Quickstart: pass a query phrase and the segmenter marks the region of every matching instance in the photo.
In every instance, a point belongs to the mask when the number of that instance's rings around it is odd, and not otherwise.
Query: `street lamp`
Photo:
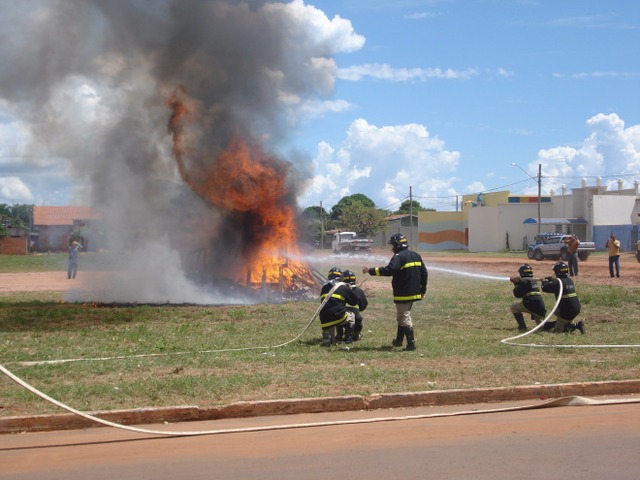
[[[518,165],[512,162],[512,166],[514,166],[518,168],[526,174],[530,178],[537,181],[538,191],[537,207],[538,213],[538,235],[541,231],[541,164],[538,165],[538,171],[537,178],[532,176]]]

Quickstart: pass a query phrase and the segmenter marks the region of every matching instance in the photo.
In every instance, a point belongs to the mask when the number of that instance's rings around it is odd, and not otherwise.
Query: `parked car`
[[[567,245],[564,243],[564,239],[568,238],[570,234],[547,233],[536,235],[534,243],[528,247],[527,258],[539,261],[546,259],[560,260],[567,261],[569,257]],[[581,241],[578,250],[578,258],[582,261],[586,261],[589,257],[591,253],[595,252],[596,247],[594,242]]]

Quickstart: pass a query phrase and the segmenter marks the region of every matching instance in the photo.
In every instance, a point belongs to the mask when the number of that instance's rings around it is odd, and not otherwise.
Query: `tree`
[[[318,241],[319,241],[323,232],[330,228],[330,223],[329,215],[323,207],[316,206],[312,206],[304,209],[301,213],[298,222],[300,229],[300,237],[303,242],[312,245]]]
[[[385,228],[387,223],[385,212],[372,206],[366,205],[359,201],[355,201],[345,206],[341,210],[341,214],[338,220],[338,227],[347,230],[354,231],[359,235],[370,237],[374,236]]]
[[[370,198],[363,194],[354,194],[342,198],[332,207],[330,216],[332,220],[338,220],[341,216],[345,208],[351,205],[355,202],[358,202],[367,207],[375,208],[375,203]]]
[[[10,228],[27,228],[31,223],[31,218],[33,205],[23,204],[16,204],[12,206],[8,206],[7,204],[0,204],[0,237],[8,234]]]
[[[411,200],[407,199],[401,203],[400,208],[394,213],[399,214],[412,214],[410,213],[416,214],[420,211],[435,211],[435,209],[422,207],[419,202],[415,200]]]

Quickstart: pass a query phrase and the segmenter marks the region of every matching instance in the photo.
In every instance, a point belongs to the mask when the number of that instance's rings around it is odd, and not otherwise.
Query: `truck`
[[[560,260],[567,261],[569,256],[567,245],[563,241],[572,235],[568,234],[556,233],[544,233],[536,235],[534,243],[528,246],[527,257],[539,261],[546,259]],[[589,257],[591,253],[595,252],[596,247],[594,242],[581,241],[577,252],[579,260],[586,261]]]
[[[335,253],[361,253],[359,252],[369,253],[373,247],[374,241],[365,237],[359,236],[354,232],[346,231],[339,232],[334,233],[332,240],[332,248]]]

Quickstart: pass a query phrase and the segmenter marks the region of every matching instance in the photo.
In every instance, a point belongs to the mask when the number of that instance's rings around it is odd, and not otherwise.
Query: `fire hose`
[[[494,409],[478,410],[477,409],[454,412],[435,414],[396,416],[365,419],[278,425],[262,427],[255,427],[198,431],[171,431],[147,429],[116,423],[76,409],[57,400],[42,392],[8,370],[4,365],[0,364],[0,371],[16,383],[43,399],[69,412],[99,424],[138,433],[163,436],[195,436],[280,430],[302,428],[307,428],[392,421],[410,420],[487,413],[494,413],[559,406],[592,405],[627,403],[639,403],[640,399],[595,400],[576,396],[557,399],[539,404]],[[177,352],[172,355],[183,355],[189,353],[201,353],[266,349],[271,349],[283,347],[297,340],[305,333],[328,300],[341,283],[336,283],[328,293],[304,329],[294,338],[286,342],[268,347],[254,347],[196,352]],[[562,297],[562,283],[560,282],[558,298],[552,310],[542,322],[533,329],[522,334],[504,339],[500,342],[514,346],[547,347],[563,347],[563,345],[516,344],[511,341],[528,335],[540,329],[556,311]],[[15,362],[21,365],[27,365],[51,363],[65,363],[84,359],[69,359],[40,362]],[[132,356],[135,357],[167,355],[167,354],[147,354]],[[130,356],[124,357],[110,357],[102,359],[130,358]],[[608,347],[624,347],[622,344]],[[625,347],[636,347],[640,345],[631,345]],[[595,347],[586,345],[580,347]]]

